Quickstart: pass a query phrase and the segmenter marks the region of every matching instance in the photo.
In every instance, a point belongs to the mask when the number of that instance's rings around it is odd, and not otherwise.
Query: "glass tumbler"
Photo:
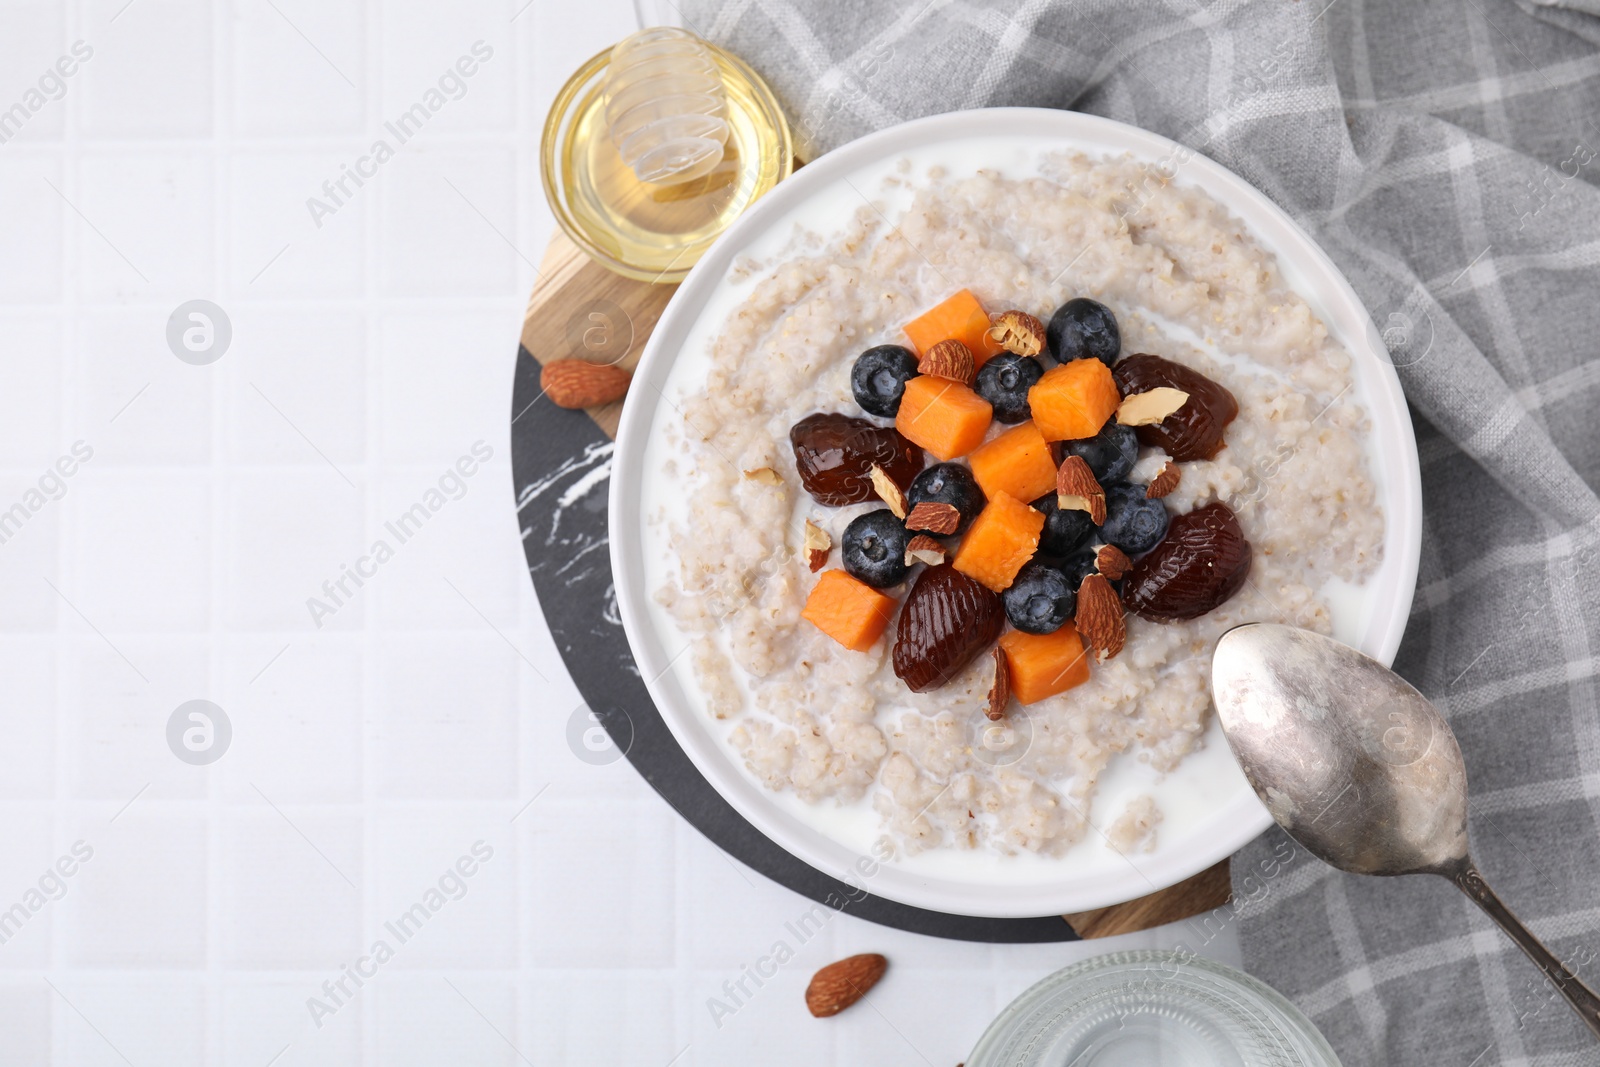
[[[1077,964],[1043,979],[1006,1008],[980,1039],[966,1067],[1340,1067],[1336,1055],[1308,1019],[1282,995],[1242,972],[1190,954],[1166,951],[1136,951],[1111,954]]]

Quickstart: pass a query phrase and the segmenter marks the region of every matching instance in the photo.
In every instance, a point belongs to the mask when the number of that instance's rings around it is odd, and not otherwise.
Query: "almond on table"
[[[1096,552],[1095,567],[1096,571],[1112,581],[1120,580],[1132,566],[1131,560],[1120,548],[1110,544],[1100,545]]]
[[[928,535],[916,535],[907,544],[904,560],[907,567],[919,562],[931,566],[935,566],[944,562],[948,555],[948,550],[943,543]]]
[[[541,368],[540,383],[544,394],[557,406],[569,409],[581,409],[605,404],[624,398],[631,382],[631,373],[619,367],[592,363],[574,359],[560,359],[546,364]]]
[[[946,536],[956,533],[960,526],[962,517],[958,508],[951,504],[933,501],[923,501],[914,505],[905,518],[906,529],[914,531],[924,531],[935,536]]]
[[[1147,487],[1146,496],[1151,499],[1159,499],[1171,494],[1179,485],[1181,478],[1181,468],[1175,463],[1168,460]]]
[[[805,992],[805,1001],[809,1012],[815,1017],[822,1018],[837,1014],[857,1002],[881,979],[887,968],[887,960],[881,954],[856,955],[825,966],[812,977]]]
[[[1091,573],[1082,580],[1079,587],[1075,626],[1087,645],[1094,649],[1099,660],[1112,659],[1121,652],[1127,637],[1123,606],[1110,580],[1102,573]]]
[[[992,721],[998,721],[1004,717],[1011,695],[1011,689],[1009,663],[1002,648],[998,646],[991,652],[991,659],[994,665],[993,681],[986,697],[985,716]]]
[[[1181,409],[1189,399],[1189,394],[1182,390],[1164,386],[1159,386],[1144,392],[1126,395],[1117,409],[1116,416],[1120,424],[1134,427],[1158,424]]]
[[[823,569],[827,562],[832,544],[831,536],[808,518],[804,523],[803,532],[803,549],[806,554],[808,568],[814,573]]]
[[[875,493],[889,508],[896,518],[906,519],[908,507],[904,491],[891,475],[881,466],[875,464],[870,468],[869,477]]]

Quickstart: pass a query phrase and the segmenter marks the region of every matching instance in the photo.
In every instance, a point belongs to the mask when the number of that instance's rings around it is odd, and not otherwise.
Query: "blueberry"
[[[1115,362],[1120,352],[1120,333],[1114,314],[1104,305],[1089,298],[1075,298],[1062,305],[1052,316],[1046,330],[1047,343],[1053,355],[1061,362],[1085,358],[1097,358],[1109,366]]]
[[[1101,525],[1100,535],[1103,540],[1118,547],[1131,556],[1150,551],[1162,540],[1168,529],[1169,518],[1165,507],[1159,499],[1147,499],[1144,487],[1122,484],[1106,487],[1106,521]]]
[[[955,534],[962,534],[987,504],[986,496],[976,482],[969,468],[959,463],[939,463],[922,470],[912,482],[906,495],[910,508],[924,502],[946,503],[956,507],[961,516]]]
[[[1038,561],[1031,561],[1024,565],[1011,585],[1002,595],[1006,616],[1016,629],[1028,634],[1047,634],[1055,632],[1074,614],[1076,606],[1076,588],[1060,570]]]
[[[1059,509],[1056,493],[1050,493],[1032,502],[1032,507],[1046,516],[1046,522],[1039,541],[1038,554],[1047,557],[1065,557],[1086,540],[1095,528],[1088,513],[1077,509]]]
[[[905,563],[906,547],[912,535],[891,511],[885,508],[869,512],[858,517],[848,525],[842,537],[841,554],[844,568],[848,574],[875,588],[886,588],[902,582],[911,568]]]
[[[1086,549],[1071,556],[1062,562],[1059,567],[1072,589],[1077,590],[1085,576],[1097,572],[1097,552],[1092,549]]]
[[[899,345],[887,344],[867,349],[858,356],[852,369],[851,384],[854,397],[861,408],[871,414],[891,418],[897,414],[906,382],[917,374],[918,359],[911,351]]]
[[[1125,480],[1137,461],[1139,444],[1134,428],[1119,424],[1114,419],[1107,422],[1094,437],[1062,442],[1064,455],[1077,455],[1084,459],[1102,486]]]
[[[1019,423],[1032,417],[1027,392],[1043,375],[1043,367],[1035,358],[1009,353],[1001,353],[989,359],[976,375],[976,391],[993,406],[993,418],[1003,423]]]
[[[1098,573],[1097,559],[1099,546],[1095,545],[1074,554],[1059,564],[1058,568],[1064,575],[1072,588],[1079,589],[1084,578],[1091,574]],[[1111,585],[1120,595],[1126,579],[1111,580]]]

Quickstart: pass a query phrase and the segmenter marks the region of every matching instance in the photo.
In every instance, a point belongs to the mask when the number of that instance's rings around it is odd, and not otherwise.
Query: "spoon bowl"
[[[1466,768],[1459,746],[1443,715],[1421,693],[1387,667],[1327,636],[1282,625],[1256,622],[1229,630],[1219,641],[1213,657],[1212,695],[1225,736],[1242,771],[1277,823],[1308,851],[1332,866],[1351,873],[1389,876],[1424,873],[1447,877],[1478,904],[1540,968],[1596,1034],[1600,1037],[1600,998],[1526,929],[1487,885],[1471,859],[1468,846]]]
[[[1214,655],[1212,681],[1214,701],[1230,748],[1245,774],[1277,822],[1321,860],[1353,873],[1384,875],[1436,872],[1467,858],[1466,773],[1458,744],[1438,710],[1404,679],[1348,646],[1313,632],[1272,624],[1252,624],[1231,630],[1221,638]]]

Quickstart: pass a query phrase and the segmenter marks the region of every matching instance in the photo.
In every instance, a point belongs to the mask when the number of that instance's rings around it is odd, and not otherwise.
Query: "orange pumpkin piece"
[[[958,382],[926,375],[911,378],[906,383],[895,425],[900,434],[944,462],[969,453],[982,443],[992,419],[992,406],[970,388]]]
[[[954,569],[971,577],[997,593],[1010,586],[1019,570],[1035,553],[1045,521],[1044,514],[1004,493],[989,496],[988,504],[973,522],[951,561]]]
[[[1087,681],[1090,675],[1089,659],[1080,636],[1070,621],[1051,634],[1035,635],[1012,630],[1000,636],[999,644],[1006,656],[1012,690],[1020,703],[1027,705],[1068,690]]]
[[[970,290],[963,289],[905,325],[904,330],[920,356],[942,340],[953,339],[962,341],[973,353],[976,365],[980,367],[992,356],[1002,351],[1003,347],[988,334],[991,324],[988,314]]]
[[[1052,441],[1081,439],[1094,436],[1115,412],[1121,399],[1110,369],[1098,359],[1084,357],[1051,368],[1029,391],[1029,402],[1034,420],[1046,439]]]
[[[896,602],[893,598],[867,585],[841,570],[834,569],[823,572],[807,599],[802,616],[823,632],[847,648],[857,651],[867,651],[887,627],[893,616]]]
[[[970,454],[969,461],[972,473],[987,497],[991,498],[1002,493],[1022,501],[1032,501],[1054,490],[1057,482],[1057,470],[1049,444],[1033,422],[1025,422],[982,445]]]

